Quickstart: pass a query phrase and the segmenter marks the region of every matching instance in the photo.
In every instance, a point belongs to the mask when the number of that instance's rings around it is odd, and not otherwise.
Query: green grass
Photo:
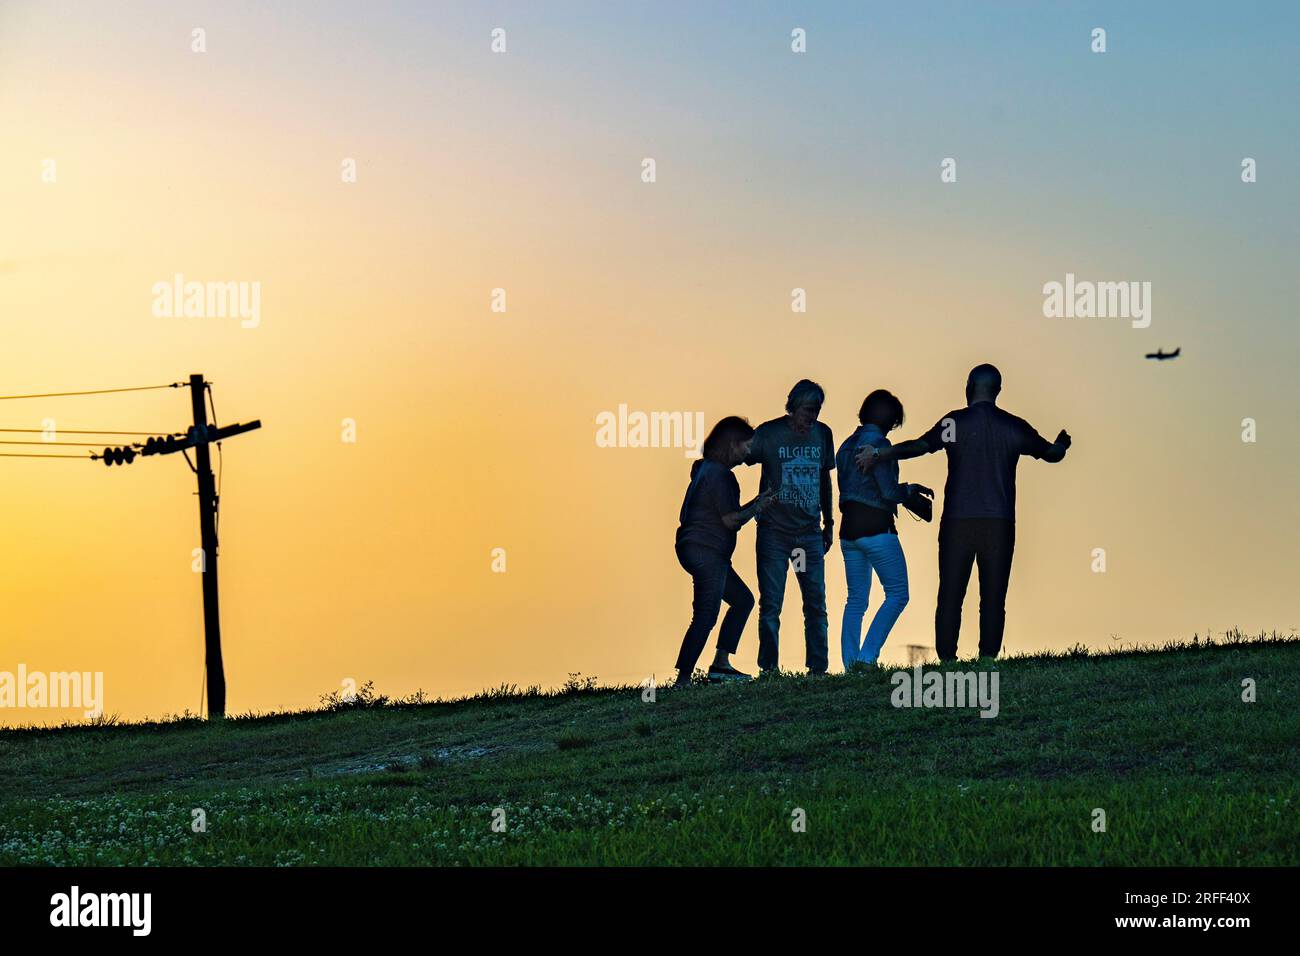
[[[527,864],[1293,865],[1300,861],[1300,641],[1264,639],[1100,655],[1035,656],[1000,661],[1000,715],[983,720],[975,710],[893,708],[889,671],[816,679],[793,677],[742,685],[658,690],[655,703],[643,702],[641,688],[599,688],[574,678],[556,694],[504,689],[458,702],[387,702],[367,691],[354,706],[331,699],[325,712],[231,719],[211,727],[197,721],[0,731],[0,759],[9,782],[0,798],[0,864]],[[1241,701],[1243,678],[1257,681],[1257,702]],[[192,832],[192,810],[206,812],[207,832]],[[1106,811],[1106,832],[1092,830],[1094,808]],[[799,810],[807,821],[803,833],[791,827]]]

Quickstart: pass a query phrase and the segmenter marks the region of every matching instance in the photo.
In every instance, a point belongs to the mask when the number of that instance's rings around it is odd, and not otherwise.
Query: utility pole
[[[91,458],[101,460],[108,466],[132,463],[136,457],[177,453],[194,447],[196,460],[194,464],[198,485],[204,626],[205,670],[209,718],[224,718],[226,703],[226,685],[221,648],[218,579],[217,513],[219,502],[211,466],[210,445],[226,438],[261,428],[260,420],[220,427],[208,422],[205,401],[208,384],[201,373],[189,376],[193,423],[183,437],[177,434],[149,438],[146,442],[124,447],[105,448],[102,455],[91,454]]]
[[[107,466],[130,464],[138,457],[182,452],[188,458],[187,449],[195,448],[196,463],[191,465],[197,476],[200,522],[202,589],[204,616],[205,670],[209,718],[225,718],[226,684],[221,650],[217,568],[218,562],[217,520],[219,500],[211,464],[210,445],[226,438],[261,428],[260,420],[219,427],[208,422],[206,401],[211,387],[202,374],[190,374],[189,379],[193,424],[186,432],[150,437],[144,442],[104,448],[102,454],[90,453],[88,459],[101,461]],[[184,381],[167,384],[128,388],[102,389],[44,394],[2,396],[7,399],[27,399],[142,391],[184,387]],[[74,458],[78,455],[2,453],[2,457]],[[82,434],[137,435],[147,433],[85,430]],[[5,429],[24,433],[29,429]],[[86,444],[81,442],[61,442],[60,444]]]
[[[220,633],[216,519],[217,499],[208,440],[200,440],[207,436],[206,385],[202,374],[191,374],[190,381],[194,429],[200,524],[205,647],[205,665],[209,717],[223,718],[225,714],[226,690]]]

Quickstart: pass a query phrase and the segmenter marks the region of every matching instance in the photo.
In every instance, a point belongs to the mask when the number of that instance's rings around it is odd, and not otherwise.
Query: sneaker
[[[709,668],[707,678],[710,683],[716,683],[736,681],[748,681],[752,679],[751,675],[746,674],[729,665],[714,665]]]

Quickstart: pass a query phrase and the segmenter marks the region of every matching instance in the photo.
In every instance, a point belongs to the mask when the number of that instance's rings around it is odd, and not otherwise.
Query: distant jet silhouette
[[[1156,352],[1146,354],[1144,358],[1160,361],[1172,359],[1179,357],[1181,350],[1181,346],[1172,352],[1166,353],[1161,349]]]

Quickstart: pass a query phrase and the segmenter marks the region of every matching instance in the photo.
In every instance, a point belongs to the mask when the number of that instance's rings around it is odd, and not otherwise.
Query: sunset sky
[[[159,384],[206,374],[222,424],[261,418],[264,428],[225,443],[220,534],[222,619],[230,712],[308,707],[349,678],[390,694],[457,695],[504,683],[558,685],[574,672],[621,684],[668,678],[689,616],[690,581],[672,555],[673,530],[691,464],[680,448],[598,448],[596,416],[619,409],[774,418],[796,379],[815,378],[829,394],[822,418],[841,442],[871,388],[895,390],[908,412],[898,439],[914,438],[962,400],[966,371],[985,360],[1003,369],[1003,404],[1050,437],[1067,427],[1075,444],[1063,465],[1023,461],[1006,653],[1300,627],[1297,384],[1300,106],[1295,95],[1296,8],[1283,4],[322,3],[5,3],[0,23],[0,395]],[[105,710],[132,719],[198,709],[203,661],[195,479],[179,455],[107,469],[99,462],[0,458],[0,670],[104,671]],[[190,422],[186,390],[0,402],[0,428],[180,430]],[[1151,282],[1153,320],[1044,318],[1042,286],[1070,274],[1089,280]],[[187,280],[261,283],[261,324],[244,329],[237,317],[156,317],[152,288],[180,272]],[[906,661],[906,644],[933,645],[936,527],[900,519],[913,597],[885,647],[885,661]],[[782,627],[782,665],[803,668],[802,628],[793,576]],[[827,561],[832,661],[845,593],[839,548]],[[943,456],[903,463],[902,478],[943,488]],[[734,565],[755,591],[753,526],[742,530]],[[75,712],[0,710],[0,724],[59,721]],[[758,643],[755,612],[735,663],[752,671]],[[960,651],[975,653],[973,586]],[[1175,363],[1143,361],[1156,347],[1184,350]],[[757,469],[738,469],[743,495],[757,491]],[[792,29],[807,30],[807,53],[790,51]],[[792,289],[806,289],[807,313],[791,312]],[[1107,52],[1091,52],[1093,28],[1106,29]],[[946,157],[956,159],[957,182],[939,181]],[[1258,182],[1242,183],[1245,157],[1256,159]],[[506,289],[506,312],[491,311],[493,289]],[[493,29],[505,30],[507,52],[491,52]],[[1094,548],[1106,549],[1106,573],[1092,572]]]

